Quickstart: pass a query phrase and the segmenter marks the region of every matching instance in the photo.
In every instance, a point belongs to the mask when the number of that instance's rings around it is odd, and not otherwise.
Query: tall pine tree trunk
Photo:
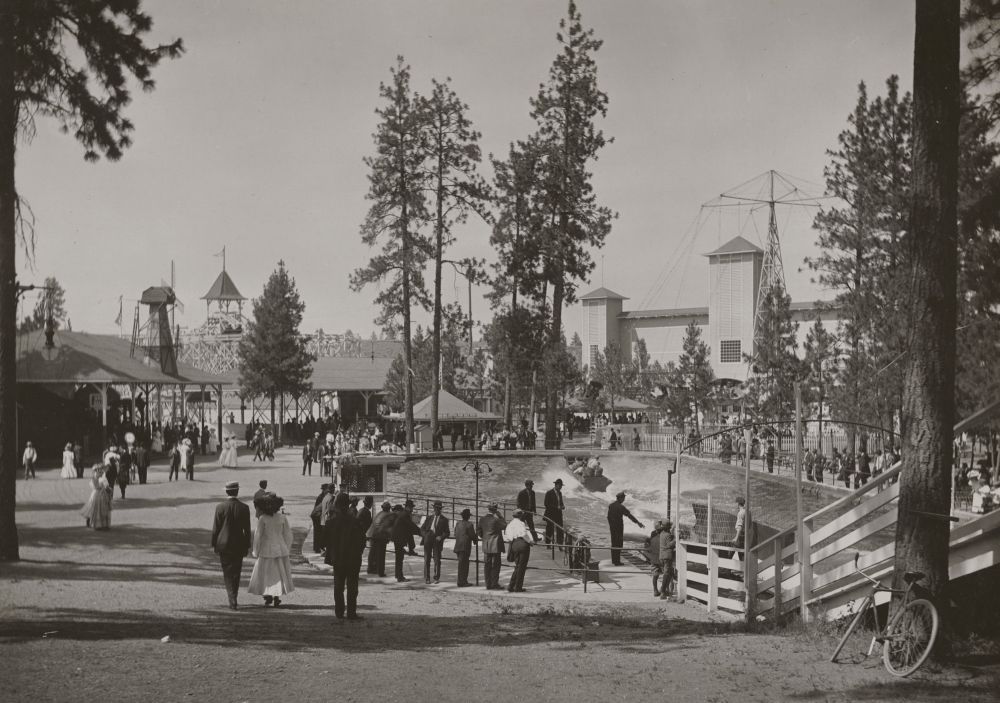
[[[441,297],[444,218],[443,207],[444,190],[441,154],[438,154],[438,163],[436,190],[435,263],[432,344],[432,360],[431,417],[430,430],[432,438],[436,437],[438,428],[439,398],[439,392],[441,384],[441,326],[442,320]],[[470,328],[470,337],[472,333]]]
[[[550,330],[549,349],[548,360],[550,368],[546,369],[546,398],[545,449],[557,449],[557,429],[556,425],[558,394],[558,389],[551,362],[561,343],[561,312],[564,294],[564,274],[561,268],[556,274],[553,288],[552,319]]]
[[[404,355],[404,384],[405,428],[407,451],[414,440],[413,391],[412,366],[411,313],[410,307],[411,293],[409,272],[405,269],[402,274],[403,296],[403,333]]]
[[[17,290],[15,262],[16,215],[15,158],[17,127],[17,105],[15,97],[14,62],[14,49],[11,26],[0,27],[0,561],[19,561],[18,535],[15,520],[16,480],[18,465],[18,448],[15,444],[16,410],[16,307]]]
[[[911,220],[911,248],[909,350],[905,369],[902,468],[896,540],[894,583],[900,588],[904,570],[925,572],[932,597],[940,599],[948,580],[949,522],[920,515],[913,511],[948,514],[952,460],[957,303],[957,175],[960,90],[959,81],[959,0],[917,0],[914,59],[913,148]]]

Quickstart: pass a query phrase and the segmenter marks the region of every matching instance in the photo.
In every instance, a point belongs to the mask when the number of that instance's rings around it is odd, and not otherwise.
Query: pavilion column
[[[129,424],[134,424],[135,419],[136,401],[136,393],[137,385],[134,383],[129,383],[128,385],[130,396],[130,400],[131,406],[130,411]]]
[[[218,444],[217,449],[221,452],[223,433],[223,413],[222,390],[222,385],[220,384],[215,387],[217,391],[217,440]]]
[[[180,384],[179,388],[180,394],[180,412],[182,425],[186,426],[187,422],[186,393],[186,384]]]
[[[108,395],[108,383],[100,383],[99,388],[101,396],[101,449],[102,453],[107,447],[108,436],[107,433],[107,417]]]

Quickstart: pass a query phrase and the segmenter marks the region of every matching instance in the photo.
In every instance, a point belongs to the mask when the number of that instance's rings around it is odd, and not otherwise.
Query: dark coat
[[[392,537],[392,529],[398,514],[390,511],[382,510],[374,515],[372,524],[368,531],[368,536],[374,540],[390,541]]]
[[[404,543],[408,541],[410,535],[419,535],[421,530],[413,523],[411,515],[405,511],[394,512],[398,516],[393,524],[391,535],[392,540],[397,543]]]
[[[250,512],[248,506],[234,497],[230,497],[216,506],[211,543],[215,552],[221,555],[245,557],[249,551],[252,537],[250,527]]]
[[[439,542],[441,543],[450,536],[450,530],[448,518],[442,515],[437,516],[437,525],[435,531],[431,529],[435,517],[432,513],[431,515],[426,516],[421,526],[422,537],[421,542],[422,545],[432,545]]]
[[[325,562],[337,569],[360,569],[365,543],[365,533],[361,528],[359,520],[348,512],[343,512],[335,510],[326,525],[326,542],[327,552]]]
[[[536,513],[536,499],[534,491],[526,487],[517,494],[517,505],[518,509],[529,512],[533,514]]]
[[[545,517],[557,516],[561,517],[564,507],[564,503],[560,493],[554,488],[546,492],[544,501],[545,511]]]
[[[359,509],[357,518],[361,527],[363,532],[366,534],[373,521],[371,509],[363,505],[361,509]]]

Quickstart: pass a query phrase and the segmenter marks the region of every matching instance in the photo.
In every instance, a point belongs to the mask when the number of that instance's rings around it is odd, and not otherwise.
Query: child
[[[37,460],[37,453],[32,444],[33,443],[28,440],[22,459],[25,472],[24,476],[26,480],[29,478],[36,478],[35,471],[35,464]]]

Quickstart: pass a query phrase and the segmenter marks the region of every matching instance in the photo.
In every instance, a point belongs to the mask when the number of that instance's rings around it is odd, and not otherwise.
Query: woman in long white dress
[[[60,477],[66,479],[75,479],[77,476],[74,460],[75,458],[72,443],[66,443],[62,457],[63,461]]]
[[[224,439],[221,457],[221,463],[223,467],[230,468],[238,468],[238,458],[236,444],[232,436],[228,436]]]
[[[268,493],[260,499],[254,501],[261,511],[256,527],[253,542],[252,555],[256,560],[249,583],[248,593],[263,597],[265,606],[271,605],[276,606],[280,605],[280,597],[294,590],[289,557],[292,540],[292,532],[287,520],[280,510],[284,500],[272,493]]]
[[[104,465],[96,464],[93,469],[91,480],[91,494],[80,512],[85,517],[87,526],[97,530],[107,530],[110,526],[112,489],[105,475]]]

